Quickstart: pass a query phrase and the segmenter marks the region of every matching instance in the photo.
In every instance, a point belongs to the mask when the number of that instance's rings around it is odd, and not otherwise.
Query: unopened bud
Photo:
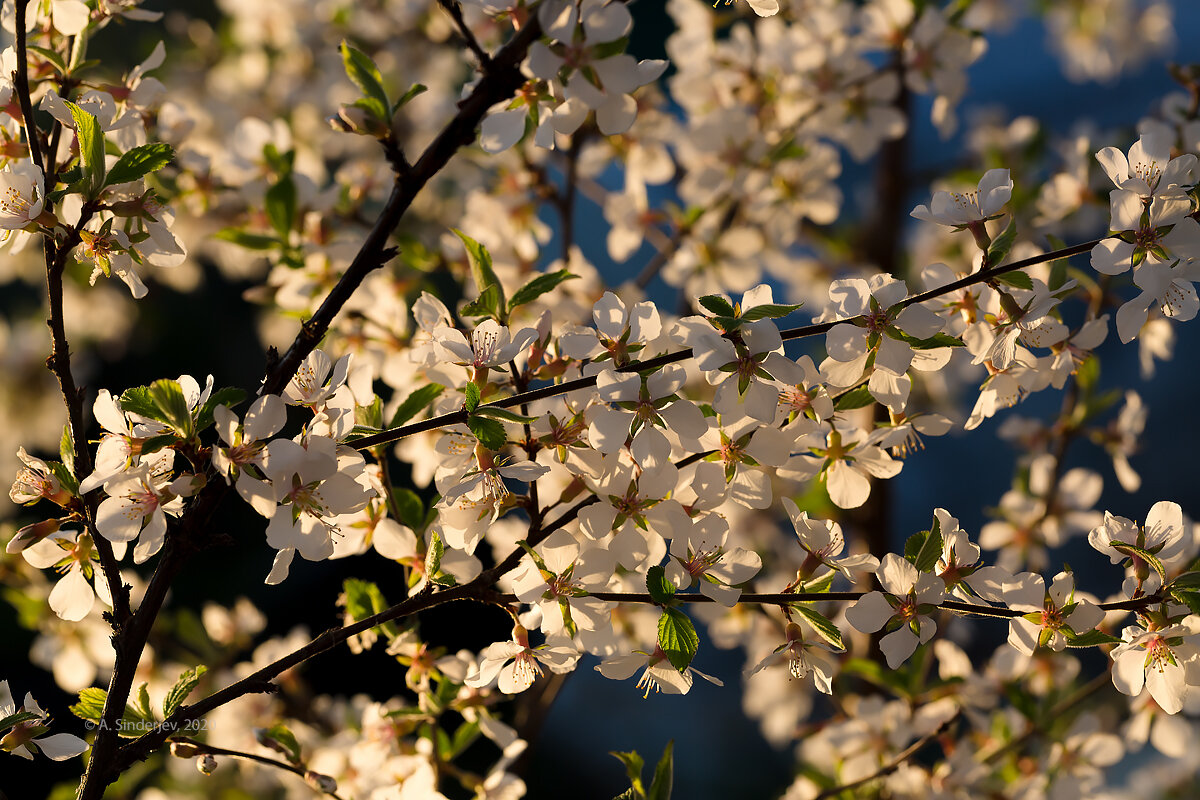
[[[214,772],[218,765],[214,756],[207,753],[198,758],[196,764],[198,770],[201,774],[210,775]]]
[[[181,758],[193,758],[200,754],[200,748],[196,745],[191,743],[178,741],[171,741],[170,751],[173,756]]]
[[[333,777],[310,770],[304,773],[304,781],[312,788],[327,794],[331,794],[337,791],[338,786],[336,781]]]
[[[56,532],[60,529],[60,519],[50,519],[22,527],[6,545],[6,553],[13,554],[20,552]]]

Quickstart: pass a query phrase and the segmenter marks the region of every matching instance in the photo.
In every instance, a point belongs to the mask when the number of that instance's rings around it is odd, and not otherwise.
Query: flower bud
[[[198,758],[196,764],[197,770],[204,775],[210,775],[214,772],[218,765],[216,759],[210,754],[206,753]]]

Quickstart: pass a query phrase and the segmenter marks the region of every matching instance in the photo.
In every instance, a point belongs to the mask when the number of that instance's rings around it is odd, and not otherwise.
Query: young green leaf
[[[507,442],[507,434],[502,423],[496,420],[472,414],[467,421],[468,427],[477,440],[485,447],[492,451],[500,450]]]
[[[805,617],[805,618],[822,638],[831,645],[840,650],[844,650],[844,644],[838,627],[831,621],[819,612],[813,606],[805,604],[797,604],[790,607]]]
[[[373,98],[382,103],[384,109],[389,108],[389,100],[383,87],[381,74],[371,58],[363,52],[351,46],[343,39],[340,48],[344,67],[348,78],[369,98]],[[388,120],[385,114],[384,121]]]
[[[183,672],[179,677],[176,683],[168,692],[163,701],[163,712],[165,717],[170,717],[183,703],[198,684],[200,680],[207,672],[207,668],[203,665],[199,665]]]
[[[670,662],[678,671],[683,672],[691,662],[698,649],[699,639],[692,622],[686,614],[678,609],[670,608],[664,610],[658,625],[658,644]]]
[[[91,687],[79,691],[78,702],[69,707],[69,711],[83,720],[96,722],[101,719],[107,695],[106,689]]]
[[[743,322],[749,322],[756,321],[767,318],[779,318],[784,317],[801,307],[801,304],[764,304],[747,310],[740,317]]]
[[[106,168],[103,132],[95,116],[69,101],[63,100],[64,104],[68,107],[74,121],[87,194],[92,197],[104,185]]]
[[[474,412],[480,403],[481,395],[479,387],[475,383],[471,382],[466,384],[464,392],[465,396],[465,408],[468,413]]]
[[[412,392],[399,406],[388,425],[389,428],[395,428],[405,424],[422,410],[430,405],[446,389],[442,384],[431,383]]]
[[[646,800],[670,800],[673,786],[673,740],[669,740],[656,766],[651,785]]]
[[[503,294],[499,280],[492,267],[492,260],[487,248],[458,229],[451,229],[463,243],[466,250],[471,271],[478,292],[481,296],[490,286],[496,286],[501,306],[503,306]]]
[[[528,282],[514,293],[508,304],[509,312],[521,305],[527,304],[553,289],[562,282],[580,277],[565,269],[561,269],[555,272],[539,275]]]
[[[676,592],[676,587],[666,579],[665,570],[662,566],[654,566],[648,570],[646,582],[648,592],[654,602],[661,605],[669,604]]]
[[[177,380],[160,379],[149,386],[149,396],[158,412],[155,418],[166,422],[180,438],[189,439],[193,433],[191,413],[181,387]]]
[[[289,761],[294,764],[299,764],[301,752],[300,746],[294,735],[283,723],[277,723],[269,728],[263,729],[255,729],[255,737],[258,743],[283,755]]]
[[[174,157],[174,151],[171,145],[161,142],[156,142],[133,147],[120,156],[109,171],[105,179],[104,186],[113,186],[138,180],[150,173],[163,169]]]
[[[735,310],[732,304],[725,298],[718,295],[706,295],[699,298],[700,305],[715,315],[729,317],[735,317]]]
[[[846,411],[865,407],[874,403],[875,399],[871,394],[867,385],[864,384],[848,391],[839,396],[835,403],[835,410],[840,411]]]
[[[265,197],[265,210],[273,228],[280,237],[282,241],[286,242],[295,220],[297,204],[296,186],[290,172],[285,174],[267,190]]]
[[[486,405],[477,407],[474,415],[519,424],[527,424],[535,422],[540,417],[534,416],[522,415],[507,409]]]
[[[996,276],[996,280],[1001,283],[1027,290],[1032,290],[1034,286],[1032,279],[1028,274],[1019,270]]]
[[[988,247],[987,256],[987,267],[993,267],[1001,264],[1008,254],[1014,244],[1017,232],[1014,218],[1010,217],[1008,224],[1002,233],[995,238]]]

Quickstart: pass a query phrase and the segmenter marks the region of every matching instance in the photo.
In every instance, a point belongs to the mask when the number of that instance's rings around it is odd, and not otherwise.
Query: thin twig
[[[262,755],[215,746],[189,737],[174,736],[170,741],[184,743],[195,749],[195,755],[211,754],[248,760],[290,772],[305,779],[307,771],[302,767]],[[305,780],[306,784],[337,800],[343,800],[335,791],[323,791],[313,784]]]
[[[465,21],[462,12],[460,4],[454,0],[438,0],[439,5],[448,12],[468,47],[478,60],[482,71],[487,72],[491,67],[491,58],[481,46]]]
[[[963,288],[990,280],[1000,275],[1031,266],[1073,256],[1088,251],[1107,237],[1097,239],[977,272],[943,286],[910,297],[897,304],[902,308],[927,301]],[[459,424],[465,424],[469,415],[465,408],[354,440],[351,444],[360,450],[399,440],[414,434]],[[595,386],[597,378],[593,375],[538,388],[484,404],[480,408],[507,408]],[[620,372],[639,372],[652,370],[692,358],[695,352],[690,348],[631,363],[616,369]],[[824,334],[836,325],[861,323],[866,317],[860,316],[797,327],[780,333],[781,339],[787,341]]]
[[[823,800],[837,796],[843,792],[850,791],[894,772],[909,759],[944,732],[961,714],[961,710],[943,722],[937,729],[918,740],[900,753],[891,761],[872,774],[860,779],[838,786],[825,789],[813,798],[813,800]]]

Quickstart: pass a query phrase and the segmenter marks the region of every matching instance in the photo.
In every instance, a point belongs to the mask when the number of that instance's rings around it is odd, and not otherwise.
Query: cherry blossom
[[[876,572],[884,591],[873,591],[864,596],[846,611],[847,621],[862,633],[873,633],[886,627],[889,631],[880,641],[880,648],[884,652],[889,668],[896,669],[911,656],[919,644],[926,642],[932,637],[937,625],[926,615],[929,609],[943,600],[945,592],[943,581],[928,573],[919,573],[915,566],[899,556],[887,553]]]
[[[33,698],[31,694],[27,694],[22,705],[18,707],[14,700],[7,680],[0,682],[0,720],[23,711],[36,715],[34,719],[19,722],[6,731],[0,729],[0,749],[26,759],[32,759],[34,753],[40,753],[53,761],[63,761],[76,757],[88,749],[88,743],[74,735],[62,733],[46,735],[49,729],[49,717]]]

